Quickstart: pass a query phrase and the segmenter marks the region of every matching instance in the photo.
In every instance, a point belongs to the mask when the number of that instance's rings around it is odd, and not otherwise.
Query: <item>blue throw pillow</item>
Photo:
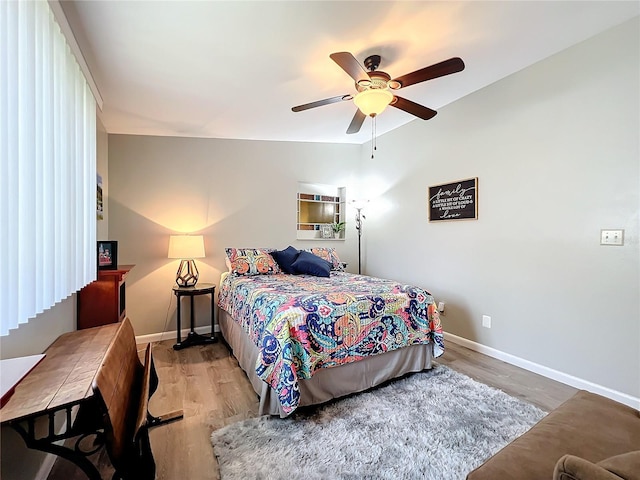
[[[280,251],[275,251],[271,252],[271,255],[275,260],[280,267],[283,272],[289,274],[294,274],[296,273],[292,265],[298,257],[300,251],[290,245],[289,247],[284,250]]]
[[[330,277],[330,273],[332,265],[331,263],[309,252],[301,251],[292,266],[296,273],[303,274],[307,274],[322,277]]]

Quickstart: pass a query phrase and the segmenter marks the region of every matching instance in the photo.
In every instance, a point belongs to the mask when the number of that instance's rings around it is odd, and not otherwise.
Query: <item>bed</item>
[[[290,247],[297,264],[302,256],[321,266],[320,274],[315,268],[292,267],[273,249],[226,249],[229,271],[222,274],[218,302],[220,309],[218,320],[221,332],[260,398],[259,413],[286,417],[300,407],[322,403],[346,395],[362,391],[408,373],[431,368],[432,360],[444,352],[444,344],[440,321],[433,297],[424,289],[383,279],[344,272],[334,249],[310,249],[304,253]]]

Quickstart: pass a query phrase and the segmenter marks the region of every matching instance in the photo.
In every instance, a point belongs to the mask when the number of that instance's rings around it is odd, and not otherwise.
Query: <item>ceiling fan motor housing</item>
[[[356,88],[359,92],[368,89],[384,89],[388,88],[388,84],[390,77],[387,73],[380,71],[373,71],[368,73],[370,79],[366,80],[361,80],[355,83]]]
[[[372,55],[365,58],[364,63],[365,68],[366,68],[371,71],[375,71],[379,66],[381,61],[381,59],[380,55]]]
[[[370,78],[369,80],[358,80],[355,85],[358,92],[368,89],[390,89],[395,90],[401,87],[400,83],[391,79],[390,75],[383,71],[377,71],[381,60],[380,55],[371,55],[364,60],[364,65],[369,71],[367,73]]]

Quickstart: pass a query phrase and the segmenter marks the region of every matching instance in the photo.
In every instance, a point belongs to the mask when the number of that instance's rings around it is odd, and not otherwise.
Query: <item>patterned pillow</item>
[[[233,275],[244,276],[248,276],[264,274],[275,274],[282,273],[278,265],[270,254],[273,249],[260,249],[238,248],[225,248],[226,255],[231,267],[230,270]]]
[[[331,263],[331,270],[336,271],[344,271],[343,265],[334,247],[326,248],[328,247],[315,247],[317,248],[306,249],[300,250],[303,251],[309,252]]]

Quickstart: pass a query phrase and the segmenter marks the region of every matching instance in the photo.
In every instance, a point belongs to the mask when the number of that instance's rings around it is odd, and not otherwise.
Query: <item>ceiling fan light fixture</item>
[[[375,116],[380,114],[392,101],[394,97],[392,93],[385,89],[368,89],[360,92],[354,97],[354,102],[363,114],[370,116]]]

